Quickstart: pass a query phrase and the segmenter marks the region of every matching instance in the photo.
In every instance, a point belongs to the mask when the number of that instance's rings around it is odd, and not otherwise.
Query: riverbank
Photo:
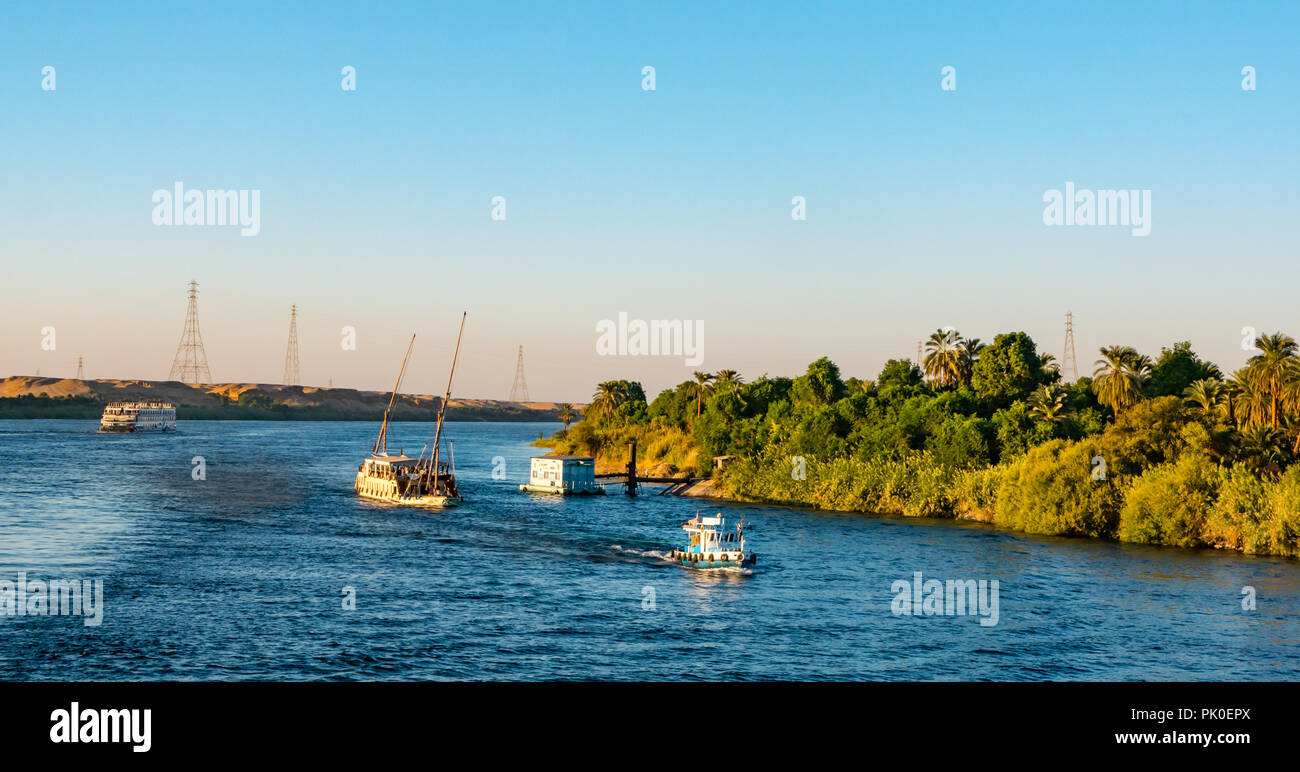
[[[106,403],[122,400],[163,400],[176,405],[178,420],[292,420],[315,421],[380,421],[391,394],[386,392],[273,384],[231,383],[194,386],[177,382],[107,379],[90,380],[11,376],[0,380],[0,418],[98,419]],[[455,421],[506,421],[525,422],[558,421],[558,404],[550,402],[515,403],[499,400],[451,399],[446,416]],[[442,398],[434,395],[398,394],[391,419],[397,421],[434,421]]]
[[[706,486],[694,486],[691,495],[743,503],[789,506],[835,512],[964,520],[986,523],[1004,531],[1053,536],[1082,537],[1102,541],[1199,549],[1210,548],[1245,554],[1300,558],[1300,467],[1274,480],[1260,479],[1240,469],[1225,469],[1193,456],[1137,474],[1095,479],[1085,461],[1095,452],[1084,448],[1072,449],[1057,440],[1007,464],[975,469],[948,469],[919,454],[901,462],[803,459],[802,478],[794,478],[772,454],[736,461]]]

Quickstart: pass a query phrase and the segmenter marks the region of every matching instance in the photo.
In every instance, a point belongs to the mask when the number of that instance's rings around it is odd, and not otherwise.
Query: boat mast
[[[416,335],[413,334],[401,367],[398,378],[391,396],[390,401],[384,413],[379,435],[372,451],[372,455],[377,455],[383,452],[386,456],[386,431],[389,418],[396,396],[404,376],[404,373]]]
[[[448,382],[447,388],[439,409],[433,442],[434,447],[431,466],[433,473],[433,479],[435,487],[438,477],[438,469],[440,442],[440,437],[446,408],[450,398],[455,369],[457,362],[467,312],[463,312]]]

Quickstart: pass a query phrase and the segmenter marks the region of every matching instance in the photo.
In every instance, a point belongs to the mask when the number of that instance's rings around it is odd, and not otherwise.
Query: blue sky
[[[502,398],[510,388],[516,345],[524,345],[533,398],[585,400],[598,379],[638,377],[651,393],[690,376],[681,359],[597,357],[595,323],[624,311],[634,318],[705,320],[705,369],[792,375],[827,354],[848,374],[872,378],[887,358],[915,355],[916,341],[945,324],[989,341],[997,331],[1024,330],[1059,358],[1065,310],[1074,310],[1081,370],[1090,370],[1098,346],[1125,342],[1149,353],[1182,338],[1228,369],[1242,363],[1241,327],[1300,332],[1296,317],[1300,5],[1254,4],[830,3],[426,4],[177,7],[173,4],[13,6],[0,33],[0,147],[4,147],[0,253],[0,374],[72,375],[82,353],[89,377],[165,378],[183,323],[185,282],[201,282],[200,317],[216,381],[279,381],[290,303],[299,304],[304,381],[386,389],[412,330],[422,333],[408,388],[440,391],[460,309],[470,310],[458,394]],[[150,195],[180,179],[189,188],[261,189],[261,235],[242,239],[234,228],[155,228]],[[1043,192],[1076,186],[1152,190],[1152,235],[1134,239],[1126,228],[1049,228],[1042,224]],[[357,351],[339,348],[342,325],[358,328]],[[58,350],[41,351],[40,327],[58,329]],[[957,68],[957,91],[940,90],[941,67]],[[490,200],[505,195],[509,219],[493,222]],[[357,68],[357,91],[340,89],[342,66]],[[807,221],[792,221],[790,199],[807,198]],[[40,90],[43,66],[57,68],[57,90]],[[1257,91],[1241,90],[1244,65],[1256,67]],[[645,65],[656,67],[656,91],[641,90]]]

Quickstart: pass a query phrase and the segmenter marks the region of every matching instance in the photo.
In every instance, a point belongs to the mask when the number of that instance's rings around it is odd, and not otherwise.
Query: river
[[[563,498],[521,493],[534,438],[558,424],[449,423],[464,507],[435,513],[365,502],[351,491],[357,465],[375,439],[374,423],[184,421],[168,435],[99,435],[94,421],[0,420],[0,580],[103,580],[102,621],[89,627],[77,616],[0,616],[0,680],[552,680],[1291,680],[1300,676],[1300,563],[1289,560],[1022,535],[973,523],[826,513],[648,495]],[[697,510],[744,520],[758,567],[751,572],[686,570],[663,559]],[[997,613],[897,614],[898,582],[911,582],[919,571],[924,579],[985,581]],[[428,423],[397,423],[390,428],[390,448],[417,452],[431,434]]]

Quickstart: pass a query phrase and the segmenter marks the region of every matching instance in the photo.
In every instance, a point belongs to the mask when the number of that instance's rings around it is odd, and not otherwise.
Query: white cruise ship
[[[99,431],[111,433],[128,433],[150,431],[174,431],[176,427],[176,415],[175,406],[170,403],[155,401],[123,401],[108,403],[102,415]]]

